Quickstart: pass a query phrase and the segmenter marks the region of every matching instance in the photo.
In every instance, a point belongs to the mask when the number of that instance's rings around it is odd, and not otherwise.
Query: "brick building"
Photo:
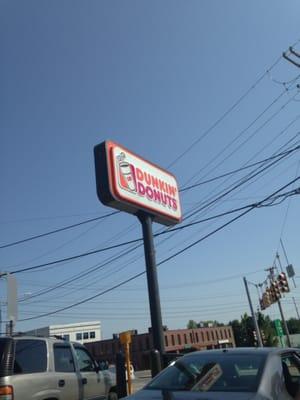
[[[191,329],[165,330],[164,335],[165,349],[167,353],[182,352],[187,352],[193,350],[216,349],[216,348],[235,347],[235,342],[233,332],[231,326],[224,326],[220,327],[210,327]],[[148,333],[138,334],[136,330],[132,336],[131,351],[131,359],[134,365],[137,370],[145,369],[149,369],[149,353],[152,348],[152,339],[151,328]],[[103,340],[85,344],[94,357],[99,360],[101,359],[108,360],[110,364],[115,364],[115,354],[121,350],[121,346],[118,335],[113,335],[112,339]]]

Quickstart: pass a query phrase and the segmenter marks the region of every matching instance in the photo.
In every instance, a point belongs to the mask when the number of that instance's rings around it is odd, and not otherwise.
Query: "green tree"
[[[254,328],[252,318],[245,313],[242,317],[241,315],[241,319],[240,321],[236,320],[234,320],[228,323],[232,326],[236,344],[237,347],[253,347],[255,344],[253,330],[254,332]]]
[[[300,320],[295,318],[290,318],[287,322],[288,329],[290,334],[299,334],[300,332]]]
[[[196,329],[198,326],[197,322],[193,320],[189,320],[187,324],[187,329]]]
[[[278,345],[278,339],[276,336],[276,332],[273,321],[272,321],[268,315],[264,316],[262,313],[258,312],[257,318],[259,327],[261,334],[264,346],[269,347],[274,347]]]

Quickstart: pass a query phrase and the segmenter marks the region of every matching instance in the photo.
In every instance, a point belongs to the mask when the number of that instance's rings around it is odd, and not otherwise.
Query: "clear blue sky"
[[[294,101],[296,81],[249,129],[245,130],[284,90],[283,82],[295,78],[300,71],[281,58],[276,65],[226,118],[202,140],[195,143],[208,128],[300,37],[299,20],[300,6],[298,1],[192,1],[163,0],[90,1],[22,1],[0,0],[0,141],[1,206],[0,211],[0,243],[5,244],[113,211],[98,202],[95,186],[93,146],[109,137],[144,157],[166,168],[193,143],[192,148],[170,168],[181,186],[215,176],[272,155],[299,131],[299,120],[279,134],[300,112],[300,102]],[[253,282],[261,282],[267,274],[262,270],[272,265],[281,235],[297,274],[300,267],[299,242],[299,197],[293,197],[276,206],[255,210],[233,224],[160,267],[158,272],[162,307],[163,323],[170,328],[183,328],[189,319],[201,320],[216,319],[225,322],[249,312],[242,280],[244,274]],[[19,319],[32,317],[67,306],[111,287],[145,269],[142,249],[119,259],[99,270],[58,289],[34,298],[30,297],[118,254],[121,249],[38,270],[17,275],[20,300]],[[1,250],[1,271],[9,271],[51,261],[141,236],[141,229],[135,217],[123,213],[105,220],[31,242]],[[51,324],[101,319],[104,338],[110,337],[112,333],[134,328],[144,333],[150,325],[146,280],[144,276],[122,287],[75,308],[50,316],[17,323],[17,330],[24,330]],[[263,175],[229,195],[212,208],[195,215],[195,220],[261,200],[296,177],[299,152],[278,163]],[[228,220],[227,216],[186,230],[156,240],[158,262],[193,242]],[[245,171],[238,175],[198,187],[182,195],[182,206],[186,216],[193,207],[245,175]],[[300,304],[299,287],[282,302],[288,316],[296,316],[291,300],[292,294]],[[1,280],[1,303],[5,302],[6,282]],[[278,317],[278,309],[274,306],[268,310],[272,318]],[[257,306],[257,292],[251,287],[253,298]],[[224,149],[236,137],[234,144]],[[299,41],[294,48],[300,50]]]

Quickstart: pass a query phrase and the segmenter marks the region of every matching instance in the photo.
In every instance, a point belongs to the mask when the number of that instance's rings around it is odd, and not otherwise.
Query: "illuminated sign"
[[[181,221],[181,210],[178,186],[176,179],[173,175],[154,164],[138,156],[120,145],[110,141],[105,141],[94,148],[96,172],[97,188],[98,197],[103,204],[131,213],[136,214],[140,211],[143,211],[153,215],[154,221],[167,225],[175,224]]]

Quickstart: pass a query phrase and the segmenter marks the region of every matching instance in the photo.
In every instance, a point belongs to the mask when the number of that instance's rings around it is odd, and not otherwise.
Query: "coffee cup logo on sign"
[[[131,192],[136,192],[136,184],[132,169],[130,164],[126,161],[125,162],[126,154],[122,152],[117,156],[119,172],[119,181],[120,185],[122,188]]]

